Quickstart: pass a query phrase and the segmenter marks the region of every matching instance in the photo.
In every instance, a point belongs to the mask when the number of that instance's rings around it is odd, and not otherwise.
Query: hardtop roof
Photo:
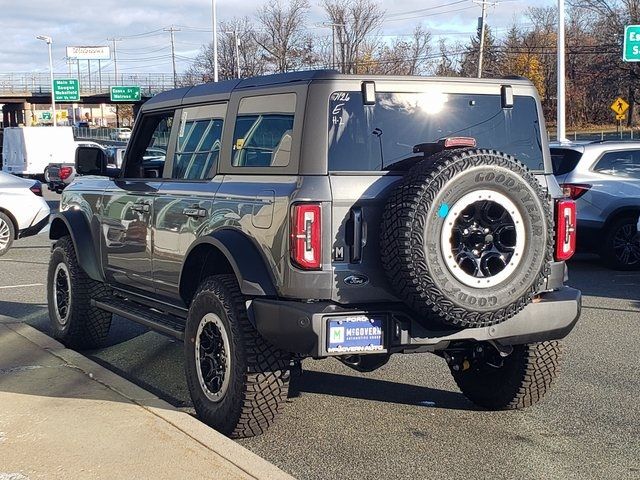
[[[175,89],[160,93],[153,97],[145,103],[143,109],[152,109],[183,104],[193,103],[210,96],[229,97],[233,91],[270,86],[276,86],[294,83],[309,83],[313,81],[349,80],[372,81],[434,81],[452,83],[505,84],[515,84],[533,86],[528,79],[522,77],[488,78],[479,79],[475,78],[452,77],[378,75],[364,75],[342,74],[334,70],[306,70],[246,78],[207,83]]]

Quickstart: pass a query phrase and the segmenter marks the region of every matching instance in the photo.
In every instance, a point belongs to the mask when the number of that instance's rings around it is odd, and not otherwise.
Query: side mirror
[[[108,160],[106,154],[103,149],[95,147],[80,146],[76,148],[75,162],[77,175],[90,175],[107,176],[107,166]]]

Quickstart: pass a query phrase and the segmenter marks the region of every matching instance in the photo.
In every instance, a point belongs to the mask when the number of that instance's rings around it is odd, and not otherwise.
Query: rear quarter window
[[[551,148],[551,154],[552,166],[554,175],[564,175],[569,173],[575,169],[579,162],[582,156],[581,152],[572,149],[560,148]]]

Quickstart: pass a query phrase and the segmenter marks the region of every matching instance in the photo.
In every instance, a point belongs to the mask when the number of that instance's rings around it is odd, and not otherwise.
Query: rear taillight
[[[570,259],[575,252],[576,242],[576,205],[574,201],[570,199],[562,199],[557,201],[556,206],[556,247],[555,258],[559,261],[564,261]]]
[[[303,204],[295,204],[292,209],[290,241],[291,253],[291,259],[294,264],[299,267],[306,270],[316,270],[321,268],[321,206],[316,203]]]
[[[561,184],[560,187],[562,188],[564,196],[565,196],[573,200],[576,200],[586,193],[591,187],[591,185],[585,184]]]
[[[66,166],[64,166],[59,168],[59,177],[61,180],[65,180],[71,176],[72,172],[72,167]]]
[[[41,184],[39,183],[37,183],[30,187],[30,190],[36,195],[41,197],[43,196],[42,191]]]

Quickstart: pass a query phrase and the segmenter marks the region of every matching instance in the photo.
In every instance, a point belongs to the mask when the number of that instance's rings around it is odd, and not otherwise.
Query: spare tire
[[[434,318],[447,325],[466,327],[490,326],[509,319],[530,303],[549,272],[549,263],[553,258],[554,227],[549,195],[529,170],[514,158],[504,153],[489,150],[467,149],[445,151],[428,157],[411,168],[390,196],[384,210],[381,237],[382,262],[391,284],[399,297],[428,323]]]

